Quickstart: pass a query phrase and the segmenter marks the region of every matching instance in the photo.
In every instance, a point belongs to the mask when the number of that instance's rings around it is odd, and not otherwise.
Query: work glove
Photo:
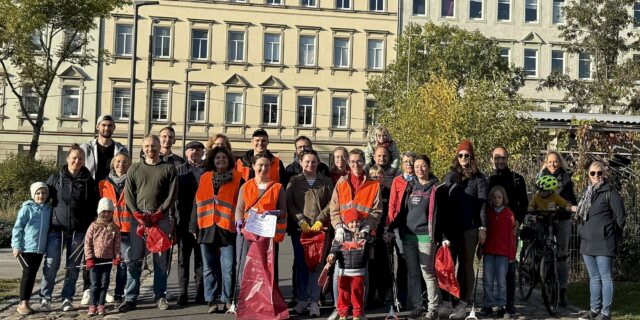
[[[362,239],[363,238],[364,238],[370,234],[370,227],[369,225],[365,225],[360,229],[359,233]]]
[[[303,220],[299,222],[300,230],[301,228],[302,233],[306,233],[310,231],[310,227],[308,223],[304,220]]]
[[[95,264],[95,260],[92,258],[88,259],[86,259],[86,266],[85,264],[86,270],[92,270],[90,269],[94,268]]]
[[[450,241],[448,240],[444,240],[443,242],[442,240],[442,245],[446,247],[450,247]]]
[[[235,221],[236,231],[239,235],[240,234],[242,229],[244,225],[244,221],[241,219]]]
[[[140,225],[144,225],[144,213],[143,213],[140,211],[135,211],[133,214],[133,215],[135,219],[138,223]]]
[[[116,256],[112,261],[113,266],[120,266],[121,262],[122,262],[122,258],[120,256]]]
[[[314,226],[311,226],[310,230],[314,232],[320,232],[323,227],[323,226],[322,222],[318,221],[317,221],[312,225]]]
[[[341,224],[340,226],[336,227],[334,240],[340,243],[344,242],[344,230]]]

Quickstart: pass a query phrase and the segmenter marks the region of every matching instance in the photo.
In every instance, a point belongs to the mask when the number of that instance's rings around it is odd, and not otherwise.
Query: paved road
[[[103,319],[169,319],[173,320],[218,319],[233,319],[232,315],[210,315],[206,313],[207,307],[202,305],[192,305],[185,307],[173,306],[170,310],[164,311],[158,310],[153,303],[152,278],[147,276],[143,282],[141,290],[141,299],[136,310],[125,314],[108,313]],[[517,301],[518,310],[522,313],[514,319],[577,319],[577,315],[568,309],[561,309],[557,317],[549,317],[539,295],[535,292],[528,302]],[[38,313],[28,316],[19,316],[15,311],[15,306],[12,306],[0,313],[0,319],[8,319],[12,320],[25,319],[88,319],[85,308],[70,312],[53,311],[48,313]],[[280,254],[280,287],[287,298],[291,295],[291,283],[290,268],[293,258],[290,242],[286,240],[281,247]],[[14,278],[18,276],[17,266],[6,252],[0,250],[0,278]],[[177,255],[175,255],[169,282],[168,291],[176,296],[179,291],[177,284]],[[386,315],[385,307],[367,313],[369,319],[384,319]],[[332,307],[321,307],[322,315],[325,319],[332,311]],[[442,319],[446,318],[447,308],[442,308],[441,313]],[[54,301],[53,308],[59,308],[61,301]],[[57,284],[54,294],[59,294],[61,284]],[[482,290],[478,290],[478,301],[482,301]],[[308,317],[292,316],[292,319],[312,319]],[[35,296],[31,301],[37,306],[39,300]],[[76,301],[80,300],[81,291],[79,287]],[[113,275],[112,277],[111,289],[113,286]],[[37,290],[39,282],[37,282],[35,290]],[[482,288],[480,283],[478,288]]]

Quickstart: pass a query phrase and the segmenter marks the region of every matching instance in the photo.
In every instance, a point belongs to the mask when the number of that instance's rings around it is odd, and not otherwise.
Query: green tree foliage
[[[633,16],[634,0],[573,0],[564,8],[565,24],[559,27],[561,32],[560,36],[565,42],[564,46],[568,53],[576,55],[582,53],[590,56],[592,72],[590,80],[573,79],[568,75],[554,72],[540,82],[538,90],[551,89],[558,89],[566,92],[564,100],[576,106],[574,111],[581,112],[588,111],[592,106],[601,107],[603,113],[609,113],[617,109],[622,113],[640,111],[640,95],[634,84],[640,77],[640,62],[634,60],[628,53],[640,50],[639,34],[631,29],[638,23]]]
[[[0,76],[0,81],[5,81],[13,93],[17,98],[22,115],[33,128],[33,132],[29,154],[33,159],[38,147],[40,134],[43,124],[43,117],[49,91],[62,65],[66,63],[80,66],[84,66],[97,62],[102,53],[88,47],[82,51],[78,51],[94,40],[87,34],[96,27],[100,19],[109,17],[110,12],[129,3],[129,0],[0,0],[0,64],[5,75],[13,74],[13,76]],[[37,105],[29,110],[23,97],[24,92],[33,92],[40,99]]]

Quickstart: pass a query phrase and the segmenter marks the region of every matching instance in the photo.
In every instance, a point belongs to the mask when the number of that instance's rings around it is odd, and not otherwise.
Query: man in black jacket
[[[505,147],[499,146],[492,150],[492,161],[494,169],[488,179],[489,189],[497,186],[501,186],[505,188],[509,202],[510,209],[514,212],[516,220],[515,228],[518,229],[525,217],[527,211],[528,199],[525,180],[523,176],[510,170],[508,166],[508,152]],[[514,303],[515,295],[516,274],[515,269],[516,266],[515,261],[509,263],[507,274],[507,312],[512,315],[516,312]]]
[[[306,150],[313,150],[313,146],[311,141],[308,137],[304,136],[300,136],[296,138],[294,143],[295,147],[295,153],[294,160],[286,167],[287,179],[286,184],[283,184],[283,186],[287,185],[289,180],[294,176],[302,173],[302,169],[301,165],[299,161],[301,153]],[[328,177],[329,167],[325,164],[320,161],[317,167],[317,172]]]

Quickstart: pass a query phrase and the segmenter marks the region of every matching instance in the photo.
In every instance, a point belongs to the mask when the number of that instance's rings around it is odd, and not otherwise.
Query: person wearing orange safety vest
[[[363,220],[363,224],[360,230],[361,233],[374,234],[382,215],[382,207],[380,182],[367,177],[364,170],[365,162],[365,156],[363,151],[359,149],[354,149],[349,152],[349,165],[350,171],[347,175],[340,178],[335,186],[330,204],[330,215],[331,223],[335,231],[335,236],[334,241],[341,242],[344,240],[344,232],[343,227],[346,228],[343,222],[343,215],[350,210],[355,209]],[[337,282],[340,268],[336,267],[334,274],[334,296],[337,296]],[[337,317],[337,310],[334,312]]]
[[[122,260],[128,260],[128,248],[130,248],[130,238],[131,224],[133,217],[125,202],[125,194],[124,190],[126,175],[130,165],[130,159],[127,153],[121,152],[115,155],[110,164],[111,170],[106,178],[100,181],[98,186],[100,197],[109,199],[115,204],[115,210],[113,214],[113,221],[119,227],[121,243],[120,246]],[[116,303],[121,303],[123,298],[125,285],[127,278],[127,267],[128,263],[123,261],[117,267],[114,294],[114,299]]]
[[[208,313],[225,312],[231,307],[231,299],[233,291],[232,283],[234,248],[236,234],[234,212],[237,202],[240,187],[243,182],[240,173],[234,169],[232,151],[224,147],[216,147],[207,151],[204,163],[205,171],[200,178],[195,198],[195,204],[192,212],[190,229],[199,243],[203,261],[204,297],[208,304]],[[219,291],[220,297],[217,301],[215,295]]]
[[[251,142],[253,149],[249,150],[236,161],[235,165],[235,169],[240,172],[243,179],[246,181],[255,177],[255,172],[253,168],[252,159],[255,154],[262,153],[266,155],[271,162],[269,174],[270,181],[278,182],[285,186],[287,181],[287,176],[285,168],[281,160],[270,152],[267,148],[269,141],[268,133],[262,129],[258,129],[253,132]]]

